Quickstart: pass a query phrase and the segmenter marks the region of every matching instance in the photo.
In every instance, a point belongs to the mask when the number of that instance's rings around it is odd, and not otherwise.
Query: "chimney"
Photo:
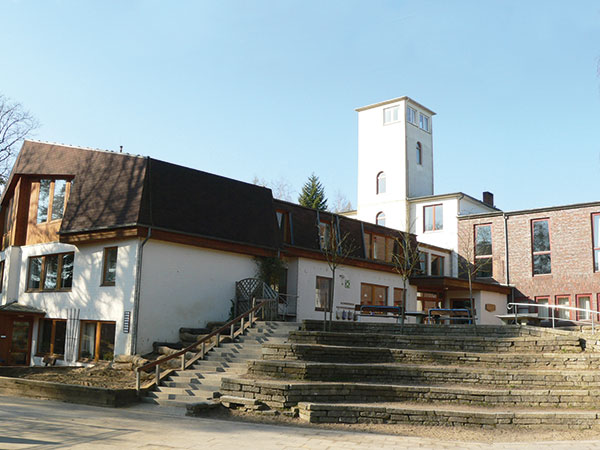
[[[494,197],[493,193],[486,191],[484,191],[483,194],[483,203],[491,207],[494,207]]]
[[[120,153],[124,152],[123,151],[123,147],[121,144],[120,149]]]

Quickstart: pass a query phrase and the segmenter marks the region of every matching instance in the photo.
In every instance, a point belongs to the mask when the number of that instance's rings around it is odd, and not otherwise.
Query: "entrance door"
[[[30,355],[31,337],[33,321],[29,318],[9,317],[5,317],[1,319],[0,330],[0,365],[29,365],[30,359]]]

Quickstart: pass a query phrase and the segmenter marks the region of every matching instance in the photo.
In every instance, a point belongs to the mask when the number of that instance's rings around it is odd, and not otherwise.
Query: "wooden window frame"
[[[552,274],[552,263],[551,252],[552,248],[551,241],[551,237],[550,218],[542,218],[540,219],[532,219],[530,224],[531,242],[531,264],[532,276],[536,277],[539,276],[546,276]],[[534,227],[536,222],[547,222],[548,228],[548,246],[550,250],[545,251],[534,251]],[[535,265],[534,260],[535,256],[540,256],[543,255],[550,255],[550,272],[537,274],[535,272]]]
[[[431,275],[429,276],[441,276],[441,277],[445,276],[445,256],[432,253],[430,253],[430,265],[429,263],[430,268],[429,270]],[[434,274],[433,271],[433,263],[435,259],[441,259],[441,274]]]
[[[370,232],[364,231],[365,248],[365,252],[366,258],[380,262],[392,263],[393,254],[394,254],[395,239],[392,237],[377,233]],[[384,247],[384,254],[383,258],[375,258],[375,254],[374,237],[383,238],[385,242]]]
[[[404,292],[404,288],[393,287],[393,306],[400,307],[402,307],[402,304]],[[396,294],[398,293],[399,294],[399,298],[397,300]]]
[[[475,275],[476,278],[481,278],[486,279],[493,278],[493,246],[492,231],[493,233],[492,223],[487,223],[483,224],[478,224],[474,225],[474,261],[475,267],[482,267],[478,265],[478,260],[490,259],[491,268],[491,272],[490,276],[479,276],[479,270]],[[480,227],[490,227],[491,249],[491,253],[484,255],[477,255],[477,232]]]
[[[360,305],[383,306],[388,306],[389,296],[389,287],[387,286],[370,283],[365,283],[361,282],[360,287],[360,293],[361,291],[360,299]],[[373,301],[375,297],[375,288],[384,288],[385,292],[385,297],[383,305],[374,305]],[[371,299],[372,303],[368,304],[363,302],[362,294],[363,290],[363,286],[371,289]]]
[[[277,209],[276,212],[277,223],[281,234],[282,241],[285,243],[291,243],[291,235],[290,216],[289,212],[281,209]],[[278,215],[282,216],[281,217],[281,223],[279,220]]]
[[[116,321],[96,320],[80,320],[79,341],[79,350],[78,348],[79,361],[99,361],[100,346],[101,328],[103,324],[111,324],[115,325],[115,333],[113,345],[115,344],[116,340]],[[83,326],[88,323],[95,323],[96,325],[95,337],[94,348],[94,358],[85,358],[81,356],[81,349],[83,341],[82,337],[83,335]]]
[[[423,206],[423,232],[443,231],[443,203],[436,203],[438,204],[426,205]],[[441,228],[436,228],[436,216],[435,209],[438,205],[442,207],[442,224]],[[432,208],[432,228],[427,230],[426,217],[426,212],[427,208]]]
[[[28,257],[27,267],[26,292],[68,292],[72,290],[72,287],[62,287],[62,280],[63,258],[67,255],[73,255],[73,267],[74,265],[74,252],[65,252],[61,253],[57,253],[42,255],[36,255]],[[46,262],[48,257],[52,257],[54,256],[58,256],[57,277],[57,287],[52,289],[44,289],[46,273]],[[42,258],[42,261],[40,273],[40,284],[39,288],[30,288],[31,266],[31,260],[36,258]],[[72,277],[71,284],[73,283],[73,275]]]
[[[333,284],[333,279],[330,277],[316,276],[315,290],[315,294],[316,296],[316,291],[319,287],[319,280],[321,279],[328,280],[329,285],[329,289],[327,303],[329,304],[330,300],[332,284]],[[315,301],[315,311],[321,311],[330,312],[330,309],[317,306]]]
[[[376,179],[376,195],[382,194],[386,193],[387,189],[387,183],[386,176],[384,171],[381,171],[377,174]],[[383,178],[384,185],[382,190],[380,184],[380,183]]]
[[[64,322],[66,325],[67,319],[55,319],[45,318],[40,320],[38,324],[38,337],[36,357],[37,356],[55,355],[63,357],[58,359],[64,359],[64,354],[54,352],[56,333],[56,323],[60,322]],[[41,322],[45,321],[49,321],[52,325],[50,343],[50,348],[49,352],[43,352],[39,350],[42,344],[42,329]],[[66,339],[66,330],[65,332],[65,341]],[[66,341],[65,344],[66,347]]]
[[[103,250],[103,260],[102,279],[101,286],[116,286],[116,269],[118,262],[118,246],[112,246],[110,247],[105,247]],[[108,267],[108,253],[114,249],[117,253],[115,264],[115,281],[107,281]]]
[[[3,261],[0,261],[0,293],[4,292],[3,291],[4,283],[3,283],[5,267],[5,260],[1,260]]]
[[[53,222],[61,221],[63,219],[70,191],[70,179],[60,178],[53,179],[47,178],[43,178],[35,181],[39,184],[38,193],[35,221],[36,225],[41,225]],[[60,218],[56,219],[52,219],[53,210],[54,206],[54,199],[55,187],[56,181],[65,181],[66,185],[65,190],[65,195],[63,203],[63,208],[62,213]],[[38,221],[37,219],[39,207],[39,195],[41,191],[41,181],[45,180],[50,181],[47,216],[45,221]]]
[[[596,259],[596,253],[600,253],[600,229],[596,230],[595,229],[595,219],[597,216],[599,221],[598,224],[600,228],[600,213],[592,213],[591,216],[592,243],[592,252],[593,268],[593,272],[600,273],[600,258]],[[597,232],[599,237],[597,242],[594,241],[595,231]]]

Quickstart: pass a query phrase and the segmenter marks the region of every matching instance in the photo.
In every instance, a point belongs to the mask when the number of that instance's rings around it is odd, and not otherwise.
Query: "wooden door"
[[[31,338],[33,325],[33,321],[31,318],[9,317],[5,317],[0,320],[2,323],[2,329],[0,335],[0,359],[0,365],[29,365],[30,361]]]
[[[8,327],[9,325],[9,321],[7,317],[3,315],[0,315],[0,366],[8,365],[8,358],[10,346],[10,336]]]

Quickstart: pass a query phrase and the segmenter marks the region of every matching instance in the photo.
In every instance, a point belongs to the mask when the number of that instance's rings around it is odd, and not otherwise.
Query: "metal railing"
[[[184,370],[192,365],[199,359],[204,359],[206,353],[215,347],[219,347],[222,335],[229,336],[232,341],[238,336],[244,334],[245,330],[254,326],[254,323],[258,320],[257,316],[259,311],[264,312],[266,306],[276,301],[272,299],[265,299],[256,304],[256,300],[253,300],[253,307],[230,321],[218,329],[203,337],[196,342],[177,352],[161,358],[139,367],[136,370],[136,390],[139,396],[141,385],[141,372],[154,368],[155,370],[155,385],[160,387],[161,373],[160,365],[180,356],[181,362],[180,370]],[[198,351],[198,353],[186,361],[186,354],[192,351]],[[240,324],[236,331],[236,326],[239,322]],[[224,330],[229,332],[224,334]]]
[[[580,308],[568,306],[549,304],[525,303],[515,303],[511,302],[506,305],[509,310],[515,308],[515,321],[518,322],[519,311],[519,307],[538,308],[537,319],[547,319],[552,321],[552,328],[555,328],[555,324],[556,320],[561,320],[571,322],[578,324],[591,324],[592,333],[595,333],[595,324],[594,317],[596,314],[600,314],[600,311],[593,310],[588,308]],[[562,317],[560,316],[556,317],[555,310],[563,310],[581,312],[586,313],[586,318],[582,320],[578,318],[574,320],[574,319]],[[540,307],[546,310],[552,315],[542,316],[538,315]],[[522,318],[526,319],[530,313],[521,313]]]

